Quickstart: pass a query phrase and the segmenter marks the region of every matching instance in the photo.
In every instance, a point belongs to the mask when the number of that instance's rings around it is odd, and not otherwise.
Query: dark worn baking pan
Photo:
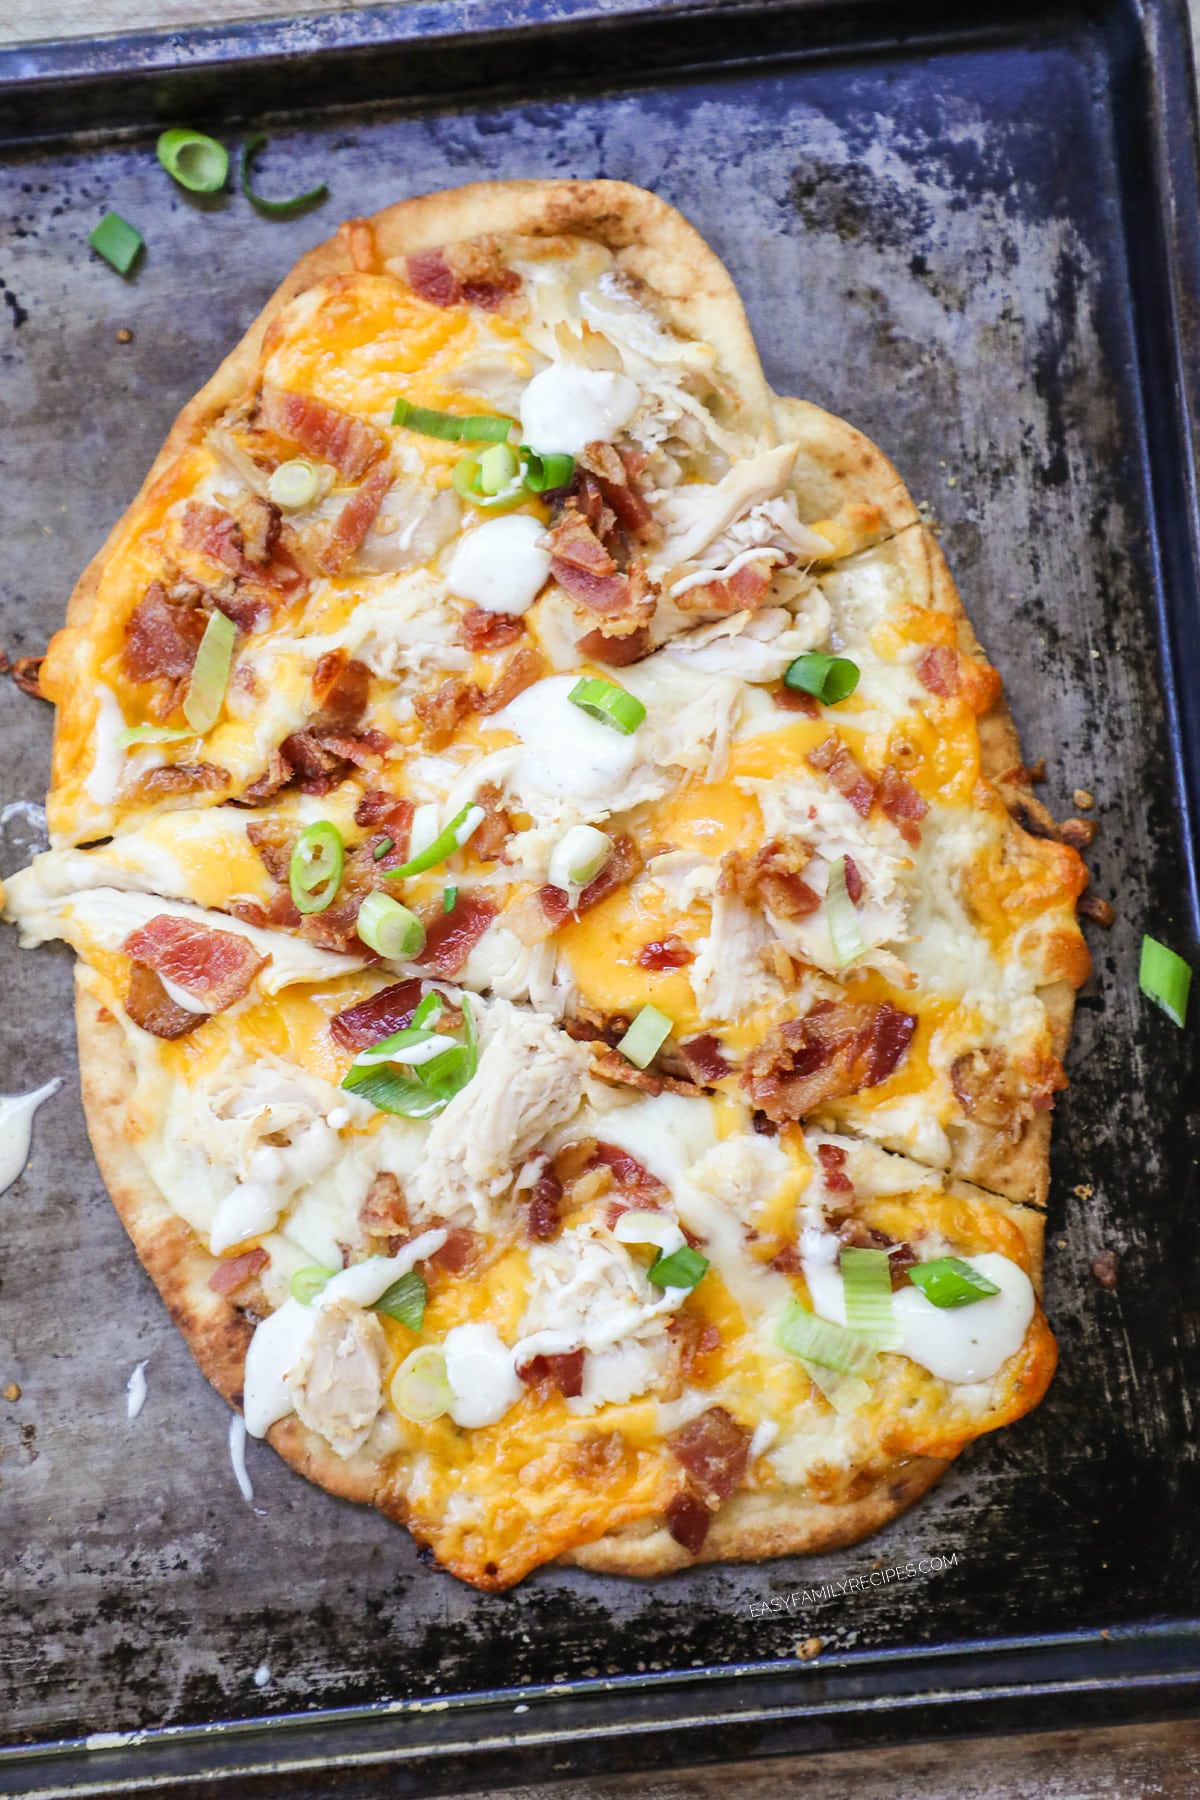
[[[1191,61],[1183,0],[1073,4],[655,4],[629,0],[481,0],[375,9],[307,21],[8,51],[0,56],[3,538],[0,641],[11,656],[43,647],[77,573],[134,491],[167,426],[299,254],[344,216],[479,175],[619,175],[656,189],[696,221],[740,283],[773,385],[845,413],[889,450],[934,518],[972,616],[1005,676],[1028,758],[1048,757],[1050,802],[1067,812],[1076,786],[1097,794],[1096,886],[1120,911],[1085,993],[1056,1131],[1047,1306],[1061,1339],[1062,1365],[1045,1405],[1017,1426],[972,1448],[925,1503],[864,1545],[805,1562],[705,1569],[646,1586],[546,1568],[507,1596],[483,1597],[422,1564],[405,1534],[310,1487],[252,1445],[253,1508],[241,1501],[224,1452],[228,1414],[198,1374],[124,1239],[89,1157],[72,1069],[68,954],[3,952],[4,1087],[68,1077],[40,1118],[31,1168],[1,1201],[0,1381],[23,1391],[1,1405],[3,1792],[49,1794],[134,1788],[299,1794],[338,1794],[431,1793],[447,1785],[965,1731],[1169,1714],[1200,1697],[1195,1396],[1200,1389],[1196,1043],[1138,997],[1135,952],[1143,929],[1195,954],[1195,863],[1188,823],[1200,798],[1200,641],[1194,441],[1200,244]],[[326,206],[285,224],[260,220],[239,197],[195,203],[168,182],[152,156],[155,128],[182,120],[234,135],[252,121],[272,132],[262,179],[281,193],[329,180]],[[3,685],[4,801],[36,800],[45,788],[49,710]],[[139,225],[148,247],[126,282],[87,252],[87,233],[109,206]],[[21,861],[37,820],[20,807],[5,814],[7,868]],[[140,1418],[125,1419],[125,1381],[144,1359],[150,1394]],[[1091,1264],[1107,1248],[1120,1257],[1117,1288],[1098,1285]]]

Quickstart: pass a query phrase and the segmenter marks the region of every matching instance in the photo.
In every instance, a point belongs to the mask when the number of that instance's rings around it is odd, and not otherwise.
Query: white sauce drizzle
[[[579,679],[574,675],[560,675],[536,682],[495,715],[495,724],[516,734],[522,746],[510,783],[517,794],[528,792],[584,801],[602,799],[626,780],[638,757],[637,733],[627,736],[589,716],[567,698]]]
[[[206,1014],[209,1010],[208,1006],[185,988],[159,973],[159,978],[169,998],[184,1010],[194,1014]]]
[[[988,1380],[1020,1349],[1034,1313],[1035,1299],[1031,1282],[1018,1265],[998,1252],[987,1252],[961,1259],[997,1286],[1001,1292],[957,1308],[937,1308],[915,1286],[900,1288],[892,1297],[899,1339],[896,1350],[947,1382],[958,1385]],[[845,1325],[844,1281],[834,1261],[813,1241],[819,1234],[804,1232],[803,1267],[814,1309],[821,1317]]]
[[[533,378],[521,398],[522,439],[538,452],[579,455],[591,441],[611,442],[637,411],[641,398],[639,386],[623,374],[585,368],[574,364],[553,363]]]
[[[243,1499],[251,1506],[254,1498],[254,1490],[246,1469],[245,1456],[247,1430],[245,1421],[241,1415],[235,1413],[230,1421],[229,1434],[229,1452],[234,1475]]]
[[[94,730],[92,767],[83,786],[89,798],[98,806],[108,807],[115,803],[126,752],[117,746],[116,738],[125,728],[124,715],[114,693],[106,685],[98,684],[98,707]]]
[[[0,1097],[0,1192],[6,1191],[23,1172],[30,1154],[33,1117],[40,1105],[60,1088],[63,1078],[55,1078],[38,1089],[24,1095]]]
[[[447,1379],[455,1397],[449,1415],[462,1428],[475,1428],[496,1423],[520,1397],[524,1387],[514,1368],[514,1352],[505,1345],[490,1323],[469,1323],[452,1328],[447,1334],[442,1347],[446,1362]]]
[[[550,553],[541,547],[543,524],[528,514],[515,514],[485,521],[459,542],[448,567],[447,578],[451,592],[487,611],[521,616],[529,609],[550,573]]]
[[[127,1418],[131,1421],[137,1418],[141,1412],[147,1397],[147,1386],[145,1370],[148,1365],[148,1359],[138,1363],[130,1375],[126,1384],[127,1404]]]

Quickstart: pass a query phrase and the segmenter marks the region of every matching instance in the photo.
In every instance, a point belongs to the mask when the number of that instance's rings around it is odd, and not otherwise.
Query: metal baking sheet
[[[883,444],[931,514],[973,620],[1004,674],[1028,759],[1048,758],[1047,800],[1063,814],[1077,785],[1096,792],[1095,887],[1120,909],[1084,994],[1056,1125],[1046,1302],[1062,1348],[1058,1378],[1036,1414],[968,1451],[929,1498],[867,1543],[813,1560],[704,1569],[647,1585],[546,1568],[509,1595],[484,1597],[423,1564],[405,1533],[321,1493],[251,1444],[252,1507],[241,1500],[225,1453],[229,1413],[199,1375],[110,1210],[86,1143],[71,1047],[69,954],[20,955],[3,933],[3,1087],[11,1093],[62,1073],[64,1089],[40,1114],[29,1171],[1,1200],[0,1387],[19,1383],[20,1400],[0,1400],[1,1790],[44,1794],[227,1781],[236,1792],[320,1793],[335,1762],[342,1792],[418,1793],[451,1783],[868,1741],[894,1735],[1165,1713],[1195,1702],[1198,1684],[1195,1394],[1200,1388],[1196,1044],[1137,996],[1139,933],[1195,948],[1195,871],[1186,818],[1200,791],[1195,682],[1200,652],[1192,433],[1198,275],[1195,124],[1182,0],[1015,8],[564,0],[479,0],[0,54],[0,459],[4,460],[0,642],[11,656],[43,648],[78,572],[135,490],[168,425],[300,253],[345,216],[478,176],[614,175],[654,188],[695,220],[739,281],[772,385],[839,410]],[[189,199],[153,160],[154,129],[182,119],[231,133],[250,120],[272,131],[263,180],[282,193],[328,178],[329,202],[293,222],[263,222],[239,198]],[[50,709],[2,684],[4,871],[25,860],[46,778]],[[128,282],[87,253],[86,234],[109,206],[140,226],[148,251]],[[125,1381],[144,1360],[149,1396],[137,1420],[126,1419]],[[1099,1286],[1090,1266],[1104,1248],[1121,1259],[1116,1291]]]

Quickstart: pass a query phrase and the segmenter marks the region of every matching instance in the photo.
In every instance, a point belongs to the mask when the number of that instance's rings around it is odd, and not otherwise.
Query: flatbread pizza
[[[77,950],[77,1018],[89,1130],[116,1209],[203,1369],[258,1435],[319,1484],[383,1508],[460,1578],[499,1590],[548,1560],[647,1576],[702,1560],[813,1551],[862,1537],[923,1493],[965,1445],[1037,1404],[1056,1356],[1039,1300],[1050,1116],[1087,953],[1074,910],[1087,878],[1077,851],[1033,798],[997,673],[978,644],[938,548],[888,459],[847,423],[768,389],[731,279],[689,224],[656,197],[618,182],[493,182],[409,201],[348,225],[302,260],[171,432],[139,495],[81,579],[40,677],[57,710],[48,851],[8,884],[7,910],[28,945],[62,937]]]

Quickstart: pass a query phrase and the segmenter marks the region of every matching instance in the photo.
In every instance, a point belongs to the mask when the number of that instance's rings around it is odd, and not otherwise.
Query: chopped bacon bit
[[[415,811],[414,801],[405,797],[397,798],[381,790],[370,790],[359,803],[355,815],[355,823],[364,826],[375,825],[379,827],[368,841],[367,847],[371,853],[372,862],[381,874],[388,874],[408,860],[412,822]],[[375,854],[390,840],[390,847],[381,855]]]
[[[566,586],[559,572],[559,567],[582,570],[599,577],[614,575],[618,566],[584,516],[574,510],[566,512],[560,522],[547,531],[543,540],[545,546],[551,553],[555,576]]]
[[[598,1140],[590,1158],[592,1163],[608,1167],[616,1185],[628,1195],[632,1194],[638,1205],[652,1210],[667,1193],[666,1185],[654,1175],[635,1157],[621,1146]]]
[[[911,1245],[906,1242],[902,1242],[889,1251],[889,1271],[893,1292],[904,1285],[912,1285],[908,1272],[918,1261],[917,1254]]]
[[[820,718],[820,706],[815,696],[803,691],[790,688],[785,684],[781,683],[772,690],[772,697],[776,705],[784,710],[803,714],[811,718]]]
[[[242,802],[252,805],[256,805],[270,798],[291,780],[295,772],[291,762],[277,749],[271,752],[266,771],[247,787],[241,798]]]
[[[963,1110],[970,1118],[1015,1140],[1034,1113],[1052,1109],[1054,1093],[1069,1085],[1061,1064],[1052,1056],[1044,1056],[1033,1065],[1014,1062],[1000,1046],[977,1050],[958,1056],[950,1067],[951,1084]]]
[[[536,1241],[549,1241],[557,1237],[561,1229],[560,1209],[563,1191],[562,1183],[551,1167],[547,1167],[537,1178],[531,1193],[527,1226],[529,1238]]]
[[[122,945],[127,955],[143,963],[202,1003],[210,1012],[221,1012],[242,998],[248,991],[256,975],[270,959],[256,951],[244,936],[219,930],[168,914],[159,914],[130,934]]]
[[[501,789],[494,784],[489,783],[480,788],[476,796],[476,804],[484,810],[485,818],[472,835],[471,844],[475,855],[482,861],[495,861],[501,858],[504,847],[513,833],[513,826],[508,814],[500,805]]]
[[[627,834],[621,834],[613,840],[613,848],[610,857],[596,878],[581,891],[575,910],[581,914],[593,908],[620,886],[632,879],[642,867],[642,858],[632,837]]]
[[[725,613],[746,610],[756,610],[770,589],[776,566],[773,562],[755,561],[742,565],[730,578],[695,585],[676,597],[676,605],[686,613],[698,611]]]
[[[881,810],[896,825],[907,842],[914,846],[920,842],[918,823],[928,813],[928,804],[908,780],[888,765],[882,771],[879,779],[878,794]]]
[[[9,673],[17,687],[29,697],[48,700],[40,685],[40,672],[46,658],[44,654],[32,654],[20,656],[10,660],[0,651],[0,673]]]
[[[713,1515],[704,1502],[689,1492],[685,1491],[672,1499],[665,1510],[665,1520],[670,1536],[692,1555],[698,1555],[706,1539]]]
[[[772,1030],[748,1057],[742,1075],[742,1085],[756,1106],[777,1123],[802,1117],[821,1102],[853,1094],[887,1080],[905,1056],[917,1027],[917,1019],[887,1002],[822,1001],[804,1018],[793,1019]]]
[[[295,443],[310,455],[333,465],[347,482],[359,482],[383,452],[386,445],[382,434],[368,422],[310,396],[264,387],[259,408],[257,423],[259,427]]]
[[[229,784],[230,778],[229,772],[220,766],[206,763],[180,763],[162,766],[151,770],[139,778],[133,790],[138,799],[148,801],[188,794],[221,790]]]
[[[645,533],[654,523],[654,514],[635,481],[627,475],[625,481],[620,485],[601,478],[600,485],[606,502],[615,514],[619,522],[627,531],[636,536]]]
[[[281,533],[282,515],[279,507],[258,494],[250,493],[232,502],[229,508],[241,532],[242,548],[246,560],[257,567],[264,568],[271,562]]]
[[[233,1292],[259,1273],[269,1262],[268,1253],[259,1246],[235,1257],[220,1261],[209,1279],[208,1286],[214,1292],[225,1295]]]
[[[134,961],[132,968],[129,988],[125,1002],[125,1010],[132,1022],[156,1037],[172,1040],[188,1034],[206,1021],[208,1014],[194,1012],[180,1005],[170,997],[158,974],[144,962]]]
[[[335,575],[341,571],[363,544],[373,525],[394,478],[390,463],[383,461],[372,469],[332,523],[316,556],[317,565],[326,575]]]
[[[793,1276],[803,1274],[803,1260],[796,1245],[787,1244],[771,1260],[770,1266],[781,1273]]]
[[[551,566],[552,576],[570,596],[592,612],[603,616],[611,622],[619,619],[626,629],[612,632],[613,637],[628,635],[644,625],[654,610],[656,599],[640,564],[633,564],[627,574],[599,574],[554,557]]]
[[[751,1432],[732,1417],[722,1406],[709,1409],[687,1423],[667,1439],[668,1446],[712,1510],[730,1497],[742,1480],[746,1469]]]
[[[569,897],[565,891],[547,883],[538,892],[537,899],[552,929],[557,929],[571,913]]]
[[[418,977],[392,984],[333,1016],[330,1021],[330,1033],[344,1049],[356,1052],[368,1049],[409,1025],[422,996],[423,983]]]
[[[323,747],[343,760],[365,769],[371,768],[388,755],[394,745],[394,740],[375,728],[366,728],[354,733],[322,732],[320,737]]]
[[[850,855],[846,854],[843,859],[845,884],[849,899],[856,906],[860,903],[864,890],[863,880],[856,863]]]
[[[315,730],[350,730],[359,722],[368,702],[370,672],[365,664],[349,658],[343,649],[323,653],[314,668],[312,685],[319,712],[310,727]]]
[[[927,650],[917,663],[916,672],[919,680],[932,693],[944,699],[957,694],[961,686],[961,668],[959,654],[952,646],[938,645]]]
[[[182,601],[171,601],[162,583],[155,581],[149,587],[127,622],[122,655],[123,672],[134,682],[143,682],[162,677],[178,680],[190,675],[206,623],[206,615],[193,598]]]
[[[685,1381],[703,1373],[703,1359],[722,1344],[720,1330],[696,1311],[684,1310],[671,1319],[667,1328],[678,1349],[681,1376]]]
[[[247,839],[256,850],[273,881],[286,886],[289,879],[289,869],[295,833],[292,827],[284,820],[273,818],[261,821],[251,821],[246,828]]]
[[[310,778],[332,775],[341,769],[345,759],[324,743],[322,737],[310,730],[302,730],[289,735],[280,746],[281,753],[303,777]]]
[[[1099,896],[1089,892],[1082,895],[1077,902],[1077,912],[1106,929],[1111,927],[1116,917],[1116,911],[1111,903]]]
[[[241,526],[226,509],[211,504],[189,501],[184,508],[180,525],[180,541],[185,549],[196,551],[236,575],[243,573],[249,560],[244,553],[244,539]]]
[[[577,1397],[582,1394],[585,1351],[581,1348],[568,1352],[537,1355],[515,1371],[522,1381],[532,1386],[544,1383],[554,1386],[566,1398]]]
[[[434,305],[444,308],[461,303],[472,304],[489,311],[498,311],[508,296],[520,290],[520,277],[502,263],[494,240],[486,237],[417,252],[406,258],[406,270],[409,283],[419,297]]]
[[[670,933],[666,938],[649,942],[642,946],[635,959],[638,965],[649,970],[658,971],[681,968],[695,960],[695,953],[682,939]]]
[[[461,891],[452,913],[439,912],[427,926],[426,944],[417,961],[421,967],[430,969],[442,977],[452,977],[464,967],[473,949],[482,937],[500,910],[496,903],[480,894]]]
[[[595,1074],[618,1085],[633,1087],[652,1096],[657,1096],[663,1091],[664,1079],[648,1069],[640,1069],[628,1061],[615,1049],[608,1049],[596,1058],[592,1068]]]
[[[465,647],[473,651],[490,651],[505,647],[518,639],[524,631],[523,619],[517,616],[475,607],[462,616],[459,627],[459,640]]]
[[[844,1171],[847,1155],[844,1148],[830,1144],[821,1144],[816,1151],[823,1175],[825,1188],[828,1193],[854,1193],[853,1184]]]
[[[651,646],[648,627],[642,626],[625,635],[617,637],[608,635],[601,629],[590,631],[576,641],[575,647],[581,657],[613,667],[625,667],[642,659],[648,654]]]
[[[1115,1251],[1109,1248],[1102,1251],[1092,1262],[1091,1269],[1094,1277],[1101,1286],[1110,1292],[1116,1290],[1119,1280],[1119,1260]]]
[[[854,756],[834,731],[808,754],[806,760],[811,767],[825,773],[830,783],[864,819],[869,814],[875,793],[875,783],[861,767]]]
[[[751,858],[738,851],[728,852],[722,860],[718,891],[736,894],[749,904],[758,903],[785,919],[803,918],[819,910],[820,898],[798,873],[809,862],[809,852],[803,845],[774,838]]]
[[[226,902],[226,909],[230,916],[242,922],[261,928],[265,928],[274,922],[265,908],[256,901],[238,896],[232,896]]]
[[[855,1248],[888,1250],[894,1241],[890,1236],[855,1219],[846,1219],[839,1226],[836,1233],[842,1245]]]
[[[389,1254],[394,1254],[410,1234],[410,1223],[407,1205],[401,1183],[394,1173],[385,1170],[375,1173],[359,1210],[359,1223],[366,1236],[386,1240]]]
[[[406,271],[409,284],[421,299],[440,307],[448,307],[460,302],[462,295],[461,284],[447,262],[441,248],[412,253],[406,260]]]
[[[479,695],[475,686],[459,677],[453,677],[442,683],[433,693],[418,694],[414,700],[414,708],[421,722],[427,747],[435,752],[443,748],[450,742],[461,723],[477,706]]]
[[[426,1262],[453,1276],[459,1276],[470,1270],[478,1258],[481,1242],[478,1234],[468,1227],[451,1227],[441,1248],[430,1255]]]
[[[702,1085],[710,1085],[731,1073],[718,1037],[712,1034],[706,1033],[680,1042],[678,1046],[678,1052],[693,1079]]]
[[[476,691],[475,708],[483,715],[494,714],[541,678],[546,668],[540,653],[532,648],[522,647],[516,651],[506,664],[497,683],[491,688],[483,692]]]

